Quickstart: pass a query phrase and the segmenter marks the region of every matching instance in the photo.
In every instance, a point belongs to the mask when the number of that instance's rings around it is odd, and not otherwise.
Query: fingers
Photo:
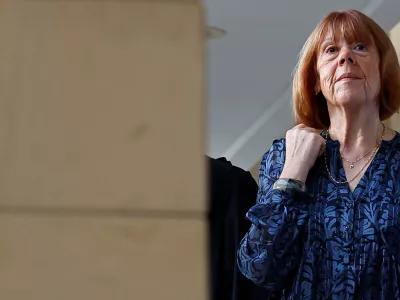
[[[319,148],[318,155],[319,156],[321,156],[325,151],[325,140],[315,128],[309,127],[304,124],[298,124],[290,130],[288,131],[287,138],[289,138],[293,139],[297,136],[298,137],[302,136],[303,138],[301,139],[304,139],[304,134],[308,135],[314,145]]]
[[[307,125],[300,123],[302,124],[299,124],[292,128],[293,129],[299,129],[306,130],[310,132],[317,132],[317,130],[311,127],[305,126]]]
[[[309,127],[304,124],[298,124],[298,125],[289,130],[286,134],[286,160],[285,164],[292,165],[298,165],[300,160],[303,167],[308,170],[313,166],[317,157],[321,156],[325,151],[325,140],[316,129]]]

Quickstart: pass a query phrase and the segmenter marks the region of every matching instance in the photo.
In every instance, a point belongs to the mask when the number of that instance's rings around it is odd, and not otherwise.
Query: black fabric
[[[209,161],[209,233],[209,250],[211,278],[211,300],[255,300],[278,299],[269,295],[267,291],[253,283],[242,275],[238,269],[236,261],[237,250],[241,240],[250,227],[250,223],[245,217],[247,212],[256,202],[258,186],[250,173],[238,167],[234,166],[224,158],[215,159],[207,157]]]

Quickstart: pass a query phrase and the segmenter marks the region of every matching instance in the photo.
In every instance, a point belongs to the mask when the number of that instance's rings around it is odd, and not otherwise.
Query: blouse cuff
[[[278,234],[282,229],[292,231],[288,228],[303,226],[307,222],[308,210],[308,205],[303,200],[301,196],[298,192],[292,191],[272,190],[266,194],[267,198],[271,200],[267,203],[260,203],[250,208],[246,216],[249,221],[262,231],[262,233],[269,236]]]

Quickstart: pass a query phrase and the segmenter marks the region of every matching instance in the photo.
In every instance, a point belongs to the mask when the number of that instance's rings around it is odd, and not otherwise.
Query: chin
[[[365,104],[366,101],[365,92],[364,90],[360,91],[360,90],[356,91],[346,90],[347,91],[342,91],[337,93],[335,97],[335,104],[340,106],[344,106],[351,105],[351,106],[356,105],[361,105]]]

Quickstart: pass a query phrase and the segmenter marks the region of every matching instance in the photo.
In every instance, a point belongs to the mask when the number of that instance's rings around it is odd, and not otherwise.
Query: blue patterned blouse
[[[307,182],[308,194],[288,192],[272,189],[274,181],[278,179],[283,168],[285,156],[285,139],[274,141],[272,147],[264,156],[260,167],[259,188],[257,204],[248,211],[247,217],[252,223],[250,230],[245,236],[238,251],[238,267],[247,278],[271,291],[284,290],[284,299],[400,299],[400,136],[398,132],[392,141],[383,141],[380,149],[367,169],[355,190],[351,192],[347,184],[335,184],[327,175],[324,156],[318,159],[308,175]],[[338,182],[346,179],[339,152],[339,142],[328,139],[327,144],[328,163],[332,174]]]

